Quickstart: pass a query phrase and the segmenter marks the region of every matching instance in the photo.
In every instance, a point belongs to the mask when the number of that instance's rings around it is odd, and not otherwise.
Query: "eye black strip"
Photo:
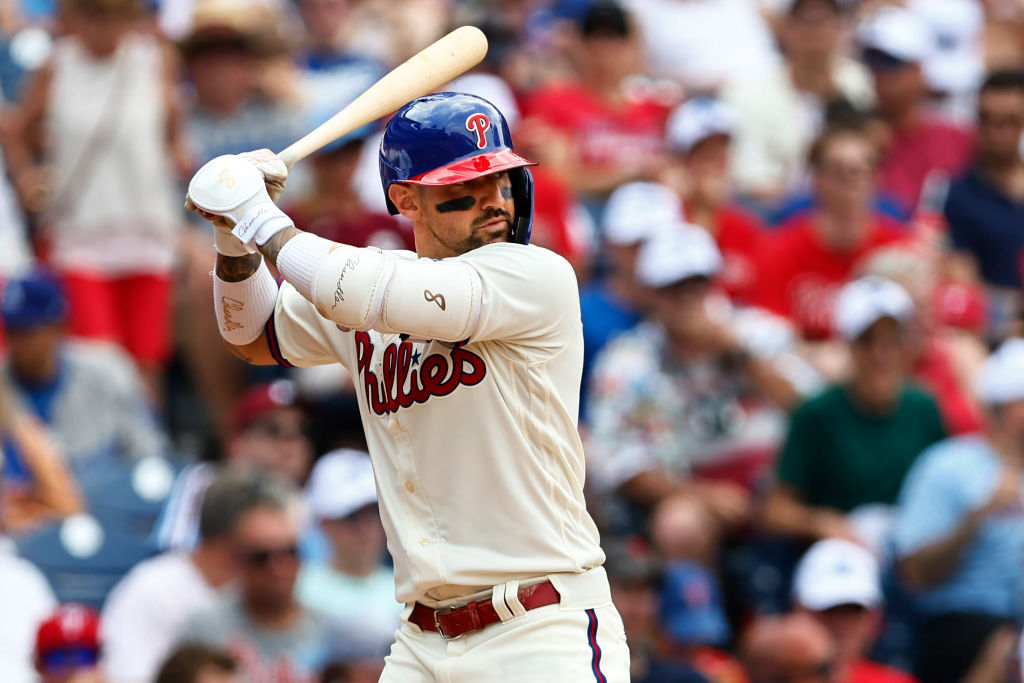
[[[439,203],[435,205],[435,209],[441,213],[466,211],[472,208],[476,204],[476,199],[472,196],[465,196]]]

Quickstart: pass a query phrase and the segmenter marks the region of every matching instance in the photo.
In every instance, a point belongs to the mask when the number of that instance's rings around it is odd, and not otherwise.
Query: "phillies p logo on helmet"
[[[489,117],[482,113],[477,113],[468,117],[465,123],[467,130],[477,133],[477,146],[482,149],[486,147],[487,143],[485,133],[490,127],[490,121]]]

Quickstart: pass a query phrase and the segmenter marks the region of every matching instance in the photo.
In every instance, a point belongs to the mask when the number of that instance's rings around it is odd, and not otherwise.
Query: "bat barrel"
[[[278,154],[289,168],[298,161],[333,141],[360,127],[392,113],[408,102],[431,92],[478,64],[486,54],[488,47],[486,37],[480,29],[472,26],[462,26],[431,44],[388,73],[335,115]]]

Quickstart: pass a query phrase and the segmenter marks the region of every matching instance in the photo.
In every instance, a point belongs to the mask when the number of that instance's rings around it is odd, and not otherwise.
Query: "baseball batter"
[[[357,248],[298,231],[273,202],[288,171],[269,151],[217,158],[202,168],[190,182],[188,204],[213,220],[216,230],[215,308],[222,335],[236,354],[249,362],[305,366],[340,362],[352,373],[375,471],[383,521],[395,566],[397,598],[407,606],[381,681],[408,683],[629,681],[629,661],[622,622],[612,605],[597,530],[583,503],[584,458],[576,424],[583,348],[577,283],[571,265],[554,253],[529,244],[532,204],[531,162],[515,154],[505,119],[495,107],[478,96],[442,92],[413,101],[398,111],[386,128],[380,151],[380,172],[389,210],[413,221],[417,253]],[[283,277],[279,287],[264,262],[273,262]]]

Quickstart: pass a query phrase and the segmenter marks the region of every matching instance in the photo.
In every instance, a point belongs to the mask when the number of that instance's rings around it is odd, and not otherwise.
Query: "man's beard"
[[[502,209],[494,209],[474,220],[471,226],[471,233],[463,242],[464,249],[462,253],[491,243],[508,241],[511,237],[511,216]],[[506,230],[498,235],[482,231],[482,226],[498,217],[505,218]]]

